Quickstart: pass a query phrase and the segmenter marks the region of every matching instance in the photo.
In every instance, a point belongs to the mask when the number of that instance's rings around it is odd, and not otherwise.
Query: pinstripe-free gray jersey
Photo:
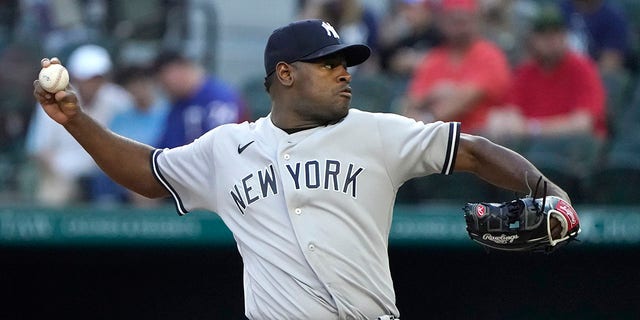
[[[453,167],[460,134],[460,124],[439,122],[425,124],[398,115],[374,113],[351,109],[348,115],[338,123],[289,134],[275,126],[268,116],[251,123],[223,125],[212,130],[189,145],[154,152],[152,164],[155,175],[171,193],[180,215],[195,209],[206,209],[217,213],[233,233],[244,264],[245,313],[249,319],[372,319],[385,314],[399,316],[389,266],[387,247],[396,192],[401,185],[410,178],[436,173],[450,174]]]

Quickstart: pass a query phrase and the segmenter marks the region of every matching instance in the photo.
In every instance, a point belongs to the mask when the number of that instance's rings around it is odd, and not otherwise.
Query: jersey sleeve
[[[151,156],[151,164],[153,173],[158,180],[170,193],[175,203],[176,209],[179,215],[183,215],[194,209],[207,209],[215,211],[215,198],[210,190],[215,190],[215,181],[213,172],[214,162],[212,153],[214,140],[213,132],[209,132],[190,144],[170,149],[156,149]]]
[[[412,178],[437,173],[448,175],[453,172],[460,136],[460,122],[435,122],[426,124],[402,116],[387,114],[377,122],[388,170],[394,184],[399,185]]]

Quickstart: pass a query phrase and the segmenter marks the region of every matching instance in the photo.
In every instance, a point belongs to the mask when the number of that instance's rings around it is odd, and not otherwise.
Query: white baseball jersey
[[[231,124],[217,127],[190,144],[173,149],[157,150],[153,153],[153,169],[156,176],[171,193],[180,215],[194,209],[206,209],[217,213],[233,233],[244,264],[245,313],[249,319],[372,319],[384,315],[399,316],[389,266],[387,247],[396,192],[405,181],[413,177],[435,173],[450,174],[453,167],[460,134],[460,124],[440,122],[425,124],[398,115],[372,113],[351,109],[347,117],[338,123],[288,134],[274,125],[268,116],[253,123]]]

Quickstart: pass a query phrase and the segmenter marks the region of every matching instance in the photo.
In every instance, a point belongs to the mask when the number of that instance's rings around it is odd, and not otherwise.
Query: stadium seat
[[[529,141],[529,145],[524,152],[525,157],[531,161],[545,176],[557,184],[570,194],[573,201],[578,202],[583,201],[588,182],[587,180],[595,167],[600,161],[603,143],[591,135],[572,135],[570,136],[550,137],[534,138]]]
[[[403,185],[398,192],[397,198],[396,202],[404,204],[418,204],[422,202],[451,202],[463,204],[467,202],[486,201],[500,201],[495,196],[495,188],[491,185],[470,173],[457,172],[448,176],[437,174],[412,179]]]
[[[394,98],[394,94],[391,81],[382,75],[357,75],[352,77],[351,85],[353,92],[351,106],[358,109],[374,112],[387,112],[390,110],[392,102]]]
[[[13,170],[13,164],[4,154],[0,154],[0,193],[6,191],[6,190],[9,186],[9,181],[11,178]]]
[[[269,114],[271,107],[271,102],[267,93],[264,87],[264,75],[257,75],[249,78],[241,85],[241,91],[243,98],[247,105],[251,120],[255,120],[261,117],[263,117]]]
[[[606,204],[640,204],[640,188],[636,187],[640,184],[640,138],[636,135],[628,135],[626,136],[621,136],[612,142],[606,158],[602,166],[594,170],[591,180],[590,190],[591,198],[595,203]]]
[[[24,142],[20,139],[16,139],[8,144],[0,145],[0,199],[4,199],[6,201],[18,201],[19,199],[18,195],[21,181],[21,168],[29,161],[24,151]]]
[[[594,203],[606,205],[640,205],[640,189],[636,186],[640,185],[640,168],[632,167],[618,167],[607,166],[596,171],[592,178],[591,195],[590,199],[592,199]]]
[[[618,0],[613,3],[615,3],[623,10],[628,22],[629,22],[632,51],[637,52],[640,40],[638,32],[640,28],[640,24],[637,22],[640,17],[640,2],[636,0]]]
[[[584,173],[591,169],[599,158],[603,142],[589,133],[584,135],[574,135],[534,138],[530,140],[525,152],[528,158],[543,164],[548,160],[552,165],[561,164],[571,171],[578,173]]]
[[[636,93],[632,92],[630,75],[625,73],[626,74],[608,75],[603,75],[602,78],[607,93],[606,98],[606,123],[609,131],[609,135],[613,137],[619,134],[622,130],[621,125],[625,122],[624,118],[630,108],[635,106],[637,107],[640,102],[640,90],[636,89]]]

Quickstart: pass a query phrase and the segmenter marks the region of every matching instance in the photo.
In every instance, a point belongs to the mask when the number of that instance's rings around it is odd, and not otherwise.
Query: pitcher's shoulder
[[[260,123],[265,120],[262,118],[254,121],[245,121],[238,123],[229,123],[221,125],[212,130],[218,131],[221,133],[236,133],[253,131],[257,129],[260,125]]]
[[[363,110],[352,108],[349,113],[348,118],[351,120],[360,122],[363,121],[374,121],[372,122],[381,121],[398,121],[403,122],[407,121],[411,122],[415,122],[415,120],[399,114],[395,113],[388,113],[363,111]]]

